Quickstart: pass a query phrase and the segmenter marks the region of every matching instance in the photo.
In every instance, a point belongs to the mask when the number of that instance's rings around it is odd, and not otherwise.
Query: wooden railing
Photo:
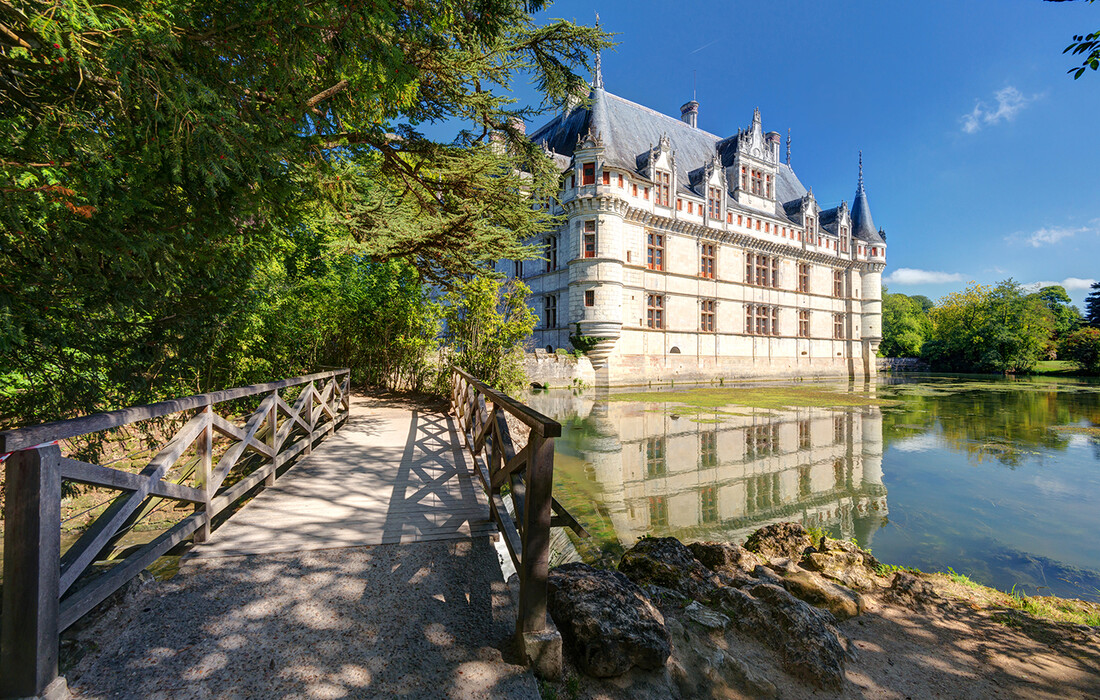
[[[519,577],[520,589],[517,614],[516,637],[528,660],[542,675],[553,676],[560,667],[560,639],[547,620],[547,582],[549,559],[550,528],[565,526],[585,538],[589,534],[552,496],[554,458],[554,438],[562,435],[560,424],[510,397],[489,387],[463,369],[454,367],[452,378],[451,406],[489,500],[490,512],[499,529]],[[530,429],[526,444],[517,450],[506,414]],[[506,495],[512,499],[511,513],[504,501]]]
[[[278,469],[300,454],[309,454],[315,441],[333,432],[349,416],[349,370],[342,369],[8,431],[0,432],[0,453],[11,453],[6,462],[2,615],[0,634],[0,697],[41,696],[57,678],[59,634],[177,544],[190,537],[199,542],[209,536],[212,519],[257,486],[274,484]],[[139,474],[65,457],[58,443],[160,417],[164,425],[177,426]],[[91,565],[109,553],[155,499],[168,499],[193,505],[196,511],[100,573],[89,572]],[[63,554],[60,550],[62,481],[122,491]],[[264,397],[241,425],[215,412],[214,406],[258,396]],[[186,458],[185,478],[168,479],[170,470],[182,458]],[[279,391],[301,387],[290,406]],[[215,433],[228,439],[215,443]]]

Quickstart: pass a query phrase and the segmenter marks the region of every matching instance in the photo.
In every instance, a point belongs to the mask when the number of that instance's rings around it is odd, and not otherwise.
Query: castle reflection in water
[[[876,530],[885,522],[888,511],[885,487],[882,483],[883,428],[879,407],[849,409],[801,408],[780,411],[730,407],[737,415],[713,412],[677,414],[677,405],[614,401],[595,393],[545,392],[525,399],[535,408],[563,422],[563,434],[557,444],[558,456],[556,493],[569,510],[587,514],[585,527],[628,548],[642,535],[673,536],[683,540],[741,541],[759,527],[776,522],[793,521],[827,530],[837,537],[855,537],[861,545],[870,546]],[[586,488],[570,488],[569,475]]]

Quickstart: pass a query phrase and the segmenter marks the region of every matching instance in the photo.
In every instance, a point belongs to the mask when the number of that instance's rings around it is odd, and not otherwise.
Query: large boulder
[[[735,580],[743,579],[749,576],[763,562],[758,557],[743,546],[731,543],[713,542],[695,542],[687,546],[697,560],[712,571],[729,577]]]
[[[642,538],[622,556],[617,569],[639,585],[670,589],[695,600],[707,600],[720,584],[719,578],[696,559],[688,548],[676,538]]]
[[[851,542],[823,537],[821,541],[802,557],[801,564],[804,568],[818,572],[851,588],[859,590],[871,590],[877,587],[876,578],[877,570],[881,565],[871,554]]]
[[[887,592],[887,596],[894,601],[909,608],[920,609],[939,603],[940,599],[931,583],[911,573],[904,571],[897,571]]]
[[[548,609],[581,670],[592,676],[605,677],[621,675],[634,666],[650,670],[663,667],[671,652],[670,637],[662,615],[649,601],[638,586],[620,572],[598,569],[579,562],[566,564],[551,570],[548,579]]]
[[[863,613],[867,608],[866,599],[861,594],[847,587],[828,580],[820,575],[795,565],[791,564],[779,570],[779,583],[794,596],[815,606],[829,611],[838,620],[842,621]]]
[[[800,523],[784,522],[770,525],[759,529],[750,536],[744,544],[744,548],[768,561],[781,558],[788,558],[797,561],[801,559],[805,550],[814,545],[808,533]]]

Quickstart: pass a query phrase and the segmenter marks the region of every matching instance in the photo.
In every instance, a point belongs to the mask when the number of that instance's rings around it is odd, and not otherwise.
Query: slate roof
[[[659,112],[612,94],[601,88],[594,88],[589,95],[590,106],[578,106],[558,116],[528,136],[536,143],[544,143],[556,156],[555,160],[561,163],[564,158],[572,158],[579,137],[592,132],[604,143],[604,159],[609,166],[639,172],[645,169],[651,149],[659,143],[662,135],[667,135],[674,153],[679,191],[700,196],[693,188],[701,179],[705,167],[718,153],[730,186],[735,187],[740,175],[733,171],[733,161],[738,145],[737,136],[721,137],[691,126],[676,117]],[[788,164],[780,163],[777,168],[775,212],[767,212],[797,225],[801,223],[801,201],[808,191]],[[861,237],[856,222],[857,206],[861,203],[864,220],[863,240],[883,243],[873,226],[861,181],[860,190],[852,210],[854,235]],[[730,198],[727,203],[734,210],[753,211]]]
[[[886,243],[874,225],[861,176],[855,199],[853,203],[851,217],[852,223],[853,237],[869,243],[881,245]]]

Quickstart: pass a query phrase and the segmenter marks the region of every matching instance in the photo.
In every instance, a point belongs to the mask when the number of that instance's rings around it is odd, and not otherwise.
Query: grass
[[[1100,625],[1100,604],[1086,602],[1078,600],[1039,596],[1028,596],[1018,591],[1014,587],[1009,593],[1009,607],[1029,614],[1035,617],[1096,627]]]
[[[1054,360],[1048,360],[1044,361],[1039,361],[1032,370],[1030,374],[1043,375],[1054,375],[1075,376],[1081,374],[1080,369],[1076,363],[1070,361]]]
[[[982,585],[974,581],[964,574],[960,574],[956,572],[949,566],[945,575],[953,581],[959,584],[976,589],[984,588]]]
[[[666,402],[701,409],[717,409],[727,406],[738,406],[777,410],[804,407],[839,408],[891,405],[899,402],[876,396],[867,391],[837,391],[826,387],[809,385],[804,386],[732,387],[718,387],[618,393],[610,395],[612,401],[651,403]]]

